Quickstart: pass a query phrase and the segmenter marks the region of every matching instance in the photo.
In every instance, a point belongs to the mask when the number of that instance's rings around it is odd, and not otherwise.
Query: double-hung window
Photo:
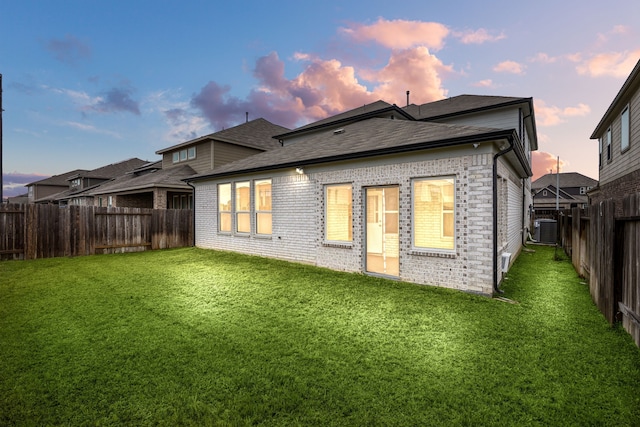
[[[256,234],[264,235],[268,235],[272,234],[272,206],[271,183],[271,179],[266,179],[262,180],[258,180],[254,181],[255,210],[256,220]]]
[[[606,134],[606,147],[607,161],[610,161],[611,159],[611,128],[608,128]]]
[[[250,181],[240,182],[235,183],[235,204],[236,226],[236,233],[251,233],[251,208],[250,204],[251,200],[250,195]]]
[[[231,210],[232,206],[231,195],[231,183],[227,183],[223,184],[218,184],[218,230],[221,232],[231,232],[232,215]]]
[[[629,141],[630,143],[629,136],[630,138],[629,132],[630,128],[629,117],[629,106],[627,105],[623,111],[621,115],[621,152],[626,151],[629,147]]]
[[[339,185],[329,185],[325,187],[325,241],[336,242],[352,242],[352,184],[341,184]]]
[[[413,248],[420,249],[455,250],[455,178],[451,177],[414,179],[412,183],[413,207],[412,217],[413,221]]]

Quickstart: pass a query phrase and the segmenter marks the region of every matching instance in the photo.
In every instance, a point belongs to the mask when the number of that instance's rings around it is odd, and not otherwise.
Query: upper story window
[[[610,161],[611,159],[611,128],[609,128],[607,129],[606,138],[606,149],[607,161]]]
[[[70,186],[71,189],[79,189],[81,186],[81,178],[76,178],[71,181]]]
[[[630,129],[629,124],[630,126],[629,119],[629,106],[627,105],[624,109],[621,114],[621,152],[626,151],[629,147],[629,133]]]
[[[173,163],[176,163],[184,161],[191,160],[196,158],[196,147],[194,146],[195,147],[191,147],[180,150],[173,152]]]
[[[603,143],[603,139],[601,136],[598,140],[599,144],[599,159],[598,157],[599,163],[598,161],[600,169],[602,166],[602,161]]]

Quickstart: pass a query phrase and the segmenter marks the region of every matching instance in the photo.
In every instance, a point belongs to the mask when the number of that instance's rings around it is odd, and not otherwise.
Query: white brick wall
[[[198,247],[227,250],[309,263],[338,270],[358,272],[364,271],[364,212],[363,199],[364,187],[398,184],[400,193],[400,280],[445,287],[486,294],[492,294],[492,156],[488,153],[451,158],[415,161],[409,156],[379,161],[374,166],[365,162],[353,162],[344,166],[305,167],[305,175],[298,175],[291,171],[240,177],[236,180],[272,178],[273,233],[270,238],[255,236],[238,236],[217,233],[216,192],[218,183],[236,181],[232,179],[196,183],[196,243]],[[430,253],[412,250],[411,178],[456,176],[456,210],[455,214],[456,240],[456,253]],[[329,245],[324,243],[324,185],[350,182],[353,187],[353,243],[345,245]]]

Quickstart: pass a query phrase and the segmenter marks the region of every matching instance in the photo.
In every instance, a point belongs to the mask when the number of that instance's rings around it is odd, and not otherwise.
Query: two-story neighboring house
[[[576,207],[584,208],[588,205],[589,201],[587,193],[593,188],[597,187],[598,181],[576,172],[570,172],[557,174],[553,173],[545,174],[532,183],[533,203],[533,207],[536,218],[555,218],[556,208],[556,200],[560,210],[569,209]],[[559,180],[559,190],[557,190],[558,182]]]
[[[37,181],[25,185],[28,191],[28,203],[54,203],[56,195],[69,189],[69,177],[88,172],[89,170],[77,169],[62,174],[56,175]]]
[[[599,143],[599,185],[588,194],[593,204],[605,199],[614,199],[616,203],[616,215],[620,215],[622,211],[621,201],[626,195],[640,191],[640,60],[636,65],[591,135],[591,139],[597,139]]]
[[[433,103],[400,107],[379,101],[276,135],[282,146],[199,174],[186,180],[195,187],[196,245],[205,248],[229,250],[314,264],[319,266],[486,294],[498,292],[502,275],[520,252],[528,232],[529,219],[531,163],[530,151],[537,149],[533,100],[529,98],[495,97],[464,95]]]
[[[155,153],[163,156],[160,161],[145,165],[91,191],[97,203],[107,206],[151,208],[160,209],[191,209],[193,205],[193,189],[183,179],[196,174],[210,172],[227,163],[281,146],[272,136],[289,130],[260,118],[239,125],[159,150]]]

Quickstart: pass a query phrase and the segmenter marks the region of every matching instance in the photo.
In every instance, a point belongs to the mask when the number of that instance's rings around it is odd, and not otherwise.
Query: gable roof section
[[[344,125],[342,133],[336,133],[331,129],[317,132],[296,143],[248,157],[218,168],[215,172],[196,175],[185,180],[191,181],[237,174],[309,165],[381,155],[407,152],[425,149],[446,147],[459,144],[501,139],[518,138],[513,131],[469,126],[419,122],[378,118],[372,118]]]
[[[640,60],[639,60],[615,97],[591,135],[589,139],[597,139],[601,137],[614,119],[622,110],[636,91],[640,90]]]
[[[355,108],[342,113],[319,120],[300,127],[288,132],[274,136],[274,138],[283,139],[297,135],[324,129],[322,128],[333,127],[371,118],[376,117],[383,117],[390,118],[390,115],[396,113],[401,118],[413,120],[413,117],[402,109],[396,106],[381,100]]]
[[[597,185],[598,181],[576,172],[569,172],[567,173],[560,173],[559,175],[560,180],[559,184],[561,189],[564,187],[585,187],[589,186],[593,187]],[[532,183],[531,186],[532,190],[545,188],[549,186],[555,186],[557,182],[557,174],[545,174]]]
[[[278,141],[274,140],[272,136],[290,131],[289,129],[272,123],[263,118],[259,118],[248,122],[194,139],[166,148],[156,151],[156,154],[162,155],[164,153],[210,140],[215,140],[262,150],[267,150],[279,147]]]
[[[72,171],[57,175],[27,184],[24,186],[28,187],[32,185],[55,186],[69,186],[68,179],[72,176],[76,176],[81,173],[85,173],[89,170],[77,169]]]
[[[93,170],[80,172],[76,175],[69,176],[68,181],[78,177],[87,178],[93,178],[110,179],[126,173],[143,165],[148,163],[148,161],[137,158],[133,158],[116,163],[113,163]]]
[[[457,96],[419,105],[411,104],[404,109],[418,120],[432,120],[464,114],[486,111],[492,109],[515,105],[529,101],[531,98],[473,95],[461,95]]]
[[[151,190],[158,187],[190,190],[192,189],[182,180],[197,173],[188,165],[183,165],[164,169],[159,169],[154,172],[147,173],[139,175],[132,173],[127,174],[116,178],[112,181],[105,183],[87,192],[88,195],[92,195],[109,194],[123,192],[131,192],[143,190]]]

